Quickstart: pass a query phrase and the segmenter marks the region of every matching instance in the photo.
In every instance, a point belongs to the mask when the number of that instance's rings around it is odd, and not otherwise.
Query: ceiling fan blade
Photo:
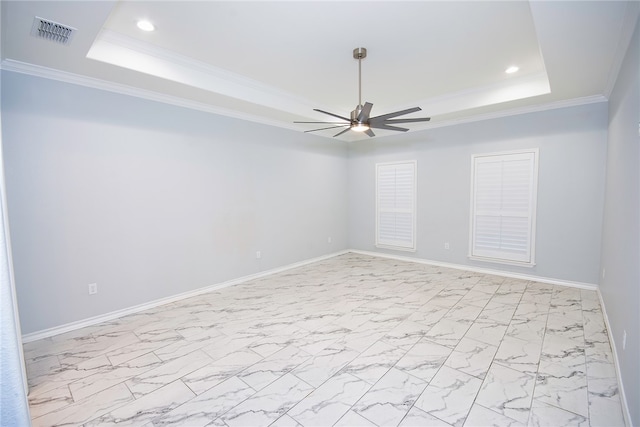
[[[410,129],[393,126],[388,125],[382,122],[380,123],[376,123],[370,122],[369,125],[372,128],[389,130],[405,132],[409,130]]]
[[[402,119],[386,120],[382,123],[390,124],[401,123],[406,123],[421,122],[430,121],[429,117],[425,118],[414,118]]]
[[[332,116],[349,122],[351,121],[350,119],[345,117],[341,116],[328,112],[318,109],[314,109],[314,111],[315,111]]]
[[[318,121],[295,121],[292,123],[305,124],[338,124],[349,125],[349,123],[338,122]]]
[[[416,107],[412,108],[383,115],[375,117],[369,118],[372,123],[373,121],[378,122],[386,120],[395,117],[419,111],[421,111],[421,107]]]
[[[339,136],[348,131],[352,128],[349,125],[349,127],[334,135],[333,137],[335,137]]]
[[[358,122],[366,122],[369,118],[371,110],[373,106],[373,104],[368,102],[366,102],[363,107],[358,116],[357,119]]]
[[[370,129],[368,129],[368,130],[364,132],[364,133],[370,137],[374,137],[375,135],[375,133]]]
[[[350,126],[350,124],[342,124],[344,125],[340,125],[328,127],[316,129],[304,131],[304,133],[314,132],[324,130],[338,128],[348,126]]]

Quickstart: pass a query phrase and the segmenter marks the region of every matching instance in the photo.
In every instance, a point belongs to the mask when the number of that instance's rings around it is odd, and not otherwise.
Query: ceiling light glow
[[[365,131],[369,130],[370,126],[365,123],[357,123],[353,125],[352,124],[351,130],[358,132],[365,132]]]
[[[510,66],[504,71],[508,74],[516,73],[519,69],[519,67],[517,66]]]
[[[146,20],[139,20],[137,23],[137,27],[141,30],[145,31],[150,32],[155,30],[155,26],[150,21]]]

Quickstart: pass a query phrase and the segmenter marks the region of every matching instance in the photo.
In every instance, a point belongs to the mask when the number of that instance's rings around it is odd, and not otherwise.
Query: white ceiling
[[[294,120],[333,120],[312,110],[317,107],[347,117],[358,103],[358,63],[351,54],[355,47],[367,47],[368,57],[362,61],[362,101],[373,102],[373,116],[419,105],[424,111],[403,117],[433,117],[431,122],[406,125],[415,130],[489,117],[604,100],[608,96],[640,9],[637,2],[595,1],[468,1],[285,1],[195,1],[42,1],[2,1],[2,68],[112,90],[300,131],[314,129],[314,125],[293,125]],[[70,46],[64,46],[29,35],[35,15],[78,29]],[[155,32],[145,33],[136,28],[136,20],[147,18],[157,26]],[[339,138],[347,140],[369,138],[349,131]],[[520,67],[519,73],[507,74],[503,71],[512,64]],[[337,131],[327,130],[316,134],[331,137]],[[381,137],[395,132],[375,130]]]

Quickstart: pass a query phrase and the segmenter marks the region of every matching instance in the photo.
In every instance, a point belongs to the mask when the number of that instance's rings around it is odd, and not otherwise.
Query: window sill
[[[398,247],[400,246],[384,245],[376,244],[375,247],[379,249],[385,249],[401,251],[406,252],[416,252],[416,249],[414,248]]]
[[[493,258],[473,256],[469,255],[468,258],[471,260],[491,263],[496,264],[501,264],[515,266],[528,268],[532,268],[536,266],[536,262],[524,262],[508,260]]]

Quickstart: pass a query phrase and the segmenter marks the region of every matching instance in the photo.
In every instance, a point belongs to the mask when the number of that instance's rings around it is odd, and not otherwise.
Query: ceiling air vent
[[[36,16],[33,23],[31,34],[36,37],[41,38],[65,45],[68,45],[71,41],[77,29],[72,27],[38,17]]]

